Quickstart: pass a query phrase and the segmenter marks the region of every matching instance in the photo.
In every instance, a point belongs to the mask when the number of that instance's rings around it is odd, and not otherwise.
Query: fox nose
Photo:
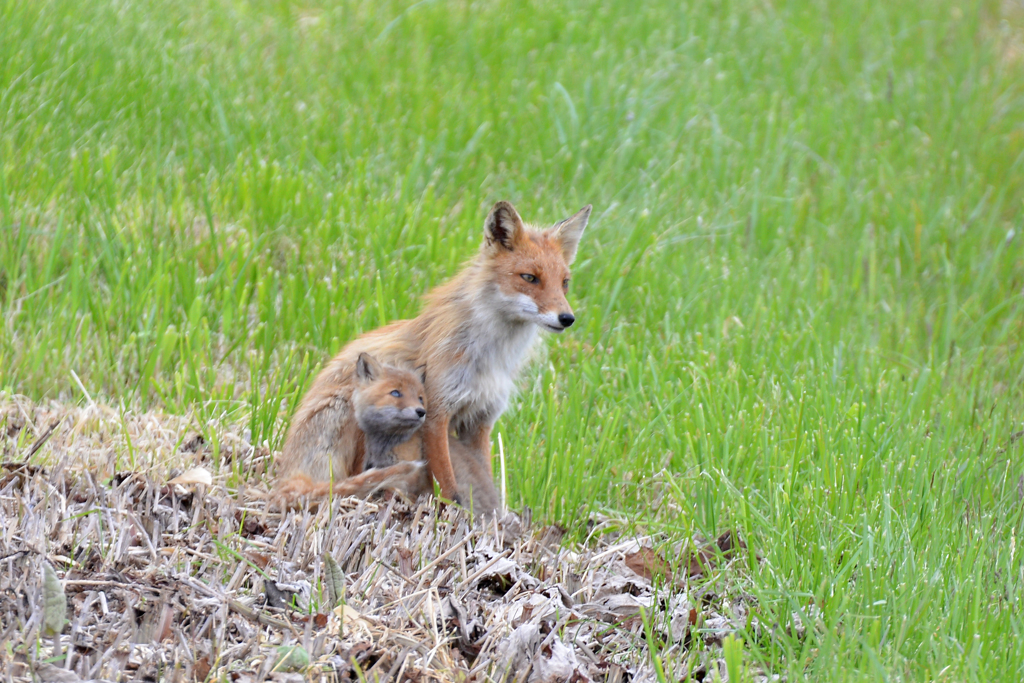
[[[425,409],[421,408],[416,408],[415,412],[416,412],[417,417],[422,418],[424,417],[426,413]]]
[[[561,325],[565,328],[570,327],[575,321],[575,316],[569,313],[562,313],[558,315],[558,320]]]

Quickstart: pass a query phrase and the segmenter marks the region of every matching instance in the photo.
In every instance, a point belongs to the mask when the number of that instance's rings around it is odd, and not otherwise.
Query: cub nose
[[[558,320],[561,325],[565,328],[570,327],[574,323],[575,319],[574,315],[567,313],[562,313],[558,315]]]
[[[416,413],[417,417],[422,418],[424,417],[426,413],[425,409],[421,408],[416,408]]]

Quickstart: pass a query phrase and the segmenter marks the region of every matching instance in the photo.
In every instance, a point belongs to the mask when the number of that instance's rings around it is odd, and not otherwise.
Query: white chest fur
[[[534,324],[521,322],[510,323],[499,319],[489,319],[486,324],[476,325],[457,341],[462,361],[442,378],[443,391],[454,428],[461,430],[480,424],[491,425],[505,409],[515,388],[515,379],[537,336],[537,329]]]

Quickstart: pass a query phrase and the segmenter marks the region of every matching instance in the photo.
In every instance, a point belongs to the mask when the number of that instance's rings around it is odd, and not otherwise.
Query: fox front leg
[[[470,435],[469,444],[480,462],[486,465],[488,474],[492,474],[491,460],[492,458],[492,448],[491,435],[492,427],[488,425],[481,425]]]
[[[444,410],[431,410],[429,406],[436,405],[440,402],[431,399],[428,403],[428,412],[424,427],[424,447],[425,457],[431,474],[438,483],[443,496],[455,502],[460,502],[458,497],[456,481],[449,453],[448,435],[450,423],[449,415]]]

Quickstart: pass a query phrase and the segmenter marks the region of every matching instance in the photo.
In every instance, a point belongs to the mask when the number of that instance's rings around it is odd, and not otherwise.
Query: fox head
[[[425,366],[421,366],[414,371],[380,363],[371,355],[364,352],[358,356],[355,370],[356,388],[353,394],[354,411],[359,426],[368,437],[393,439],[410,435],[423,424],[426,413],[424,398]]]
[[[513,319],[534,323],[548,331],[560,333],[575,322],[575,317],[566,297],[570,278],[569,266],[573,263],[579,243],[591,212],[591,205],[586,206],[574,215],[545,230],[536,230],[526,226],[511,203],[500,201],[494,205],[485,222],[482,252],[483,263],[502,314]]]

